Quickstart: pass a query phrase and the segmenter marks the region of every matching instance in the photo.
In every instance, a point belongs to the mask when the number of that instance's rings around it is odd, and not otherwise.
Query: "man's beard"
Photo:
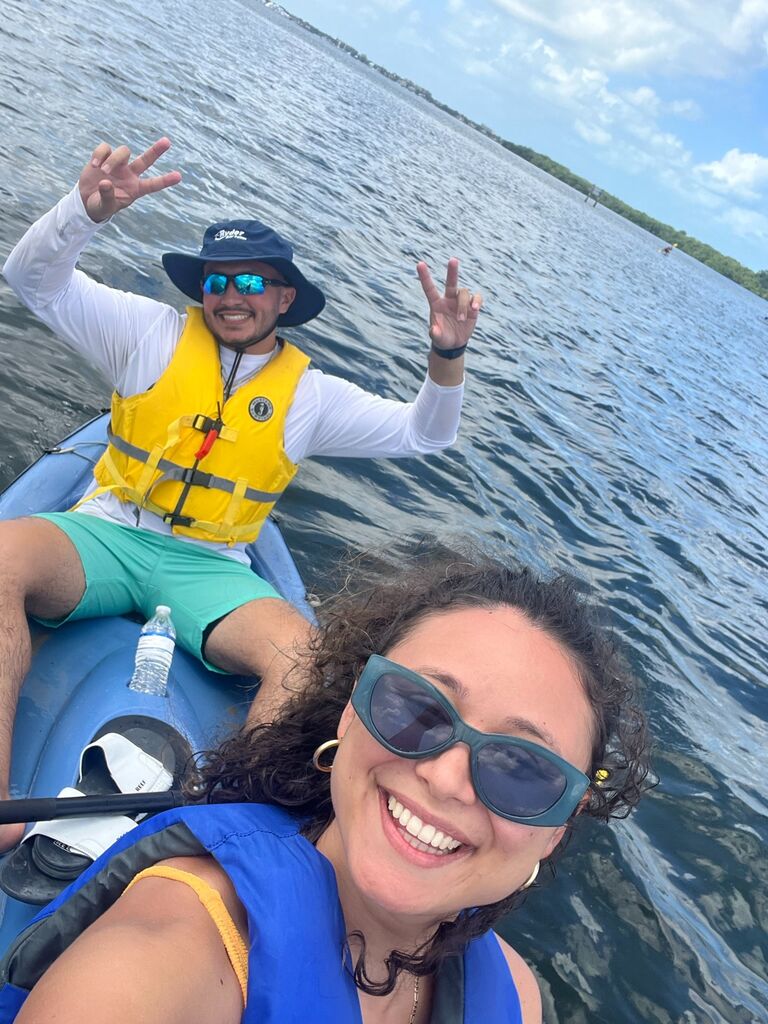
[[[276,329],[280,314],[278,314],[270,326],[264,331],[253,335],[249,338],[242,341],[234,342],[223,339],[209,323],[208,327],[212,334],[219,345],[235,352],[241,352],[252,346],[257,344],[269,336]]]

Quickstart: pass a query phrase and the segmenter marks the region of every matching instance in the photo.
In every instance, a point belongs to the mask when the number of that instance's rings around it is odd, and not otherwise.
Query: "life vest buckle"
[[[195,468],[190,467],[183,470],[180,477],[182,483],[194,486],[198,486],[206,488],[210,488],[212,485],[213,474],[204,472]]]
[[[163,522],[173,527],[191,527],[195,520],[191,517],[169,512],[162,515]]]
[[[204,414],[196,414],[192,422],[192,427],[194,429],[207,434],[211,430],[221,426],[220,420],[215,419]]]

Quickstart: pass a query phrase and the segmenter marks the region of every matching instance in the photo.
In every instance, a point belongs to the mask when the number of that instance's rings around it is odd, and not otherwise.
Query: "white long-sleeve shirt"
[[[6,260],[2,273],[20,300],[65,342],[89,360],[124,398],[147,390],[166,370],[185,325],[187,315],[162,302],[99,284],[75,268],[80,255],[100,226],[87,217],[77,186],[50,211],[33,224]],[[400,457],[437,451],[454,443],[457,434],[464,386],[442,387],[427,377],[413,403],[403,403],[378,397],[341,378],[310,368],[301,378],[285,422],[284,449],[294,464],[314,455],[357,457]],[[81,511],[135,528],[135,507],[108,493],[95,497],[82,506]],[[274,352],[261,355],[243,354],[232,391],[270,361]],[[248,561],[242,545],[229,548],[222,544],[178,537],[243,561]],[[139,526],[144,529],[168,535],[172,529],[157,516],[143,510]],[[225,380],[234,363],[235,352],[220,348],[222,372]]]

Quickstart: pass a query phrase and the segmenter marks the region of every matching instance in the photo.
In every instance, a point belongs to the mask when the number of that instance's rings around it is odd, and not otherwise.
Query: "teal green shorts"
[[[159,603],[170,606],[179,644],[215,672],[223,671],[205,661],[202,653],[208,627],[243,604],[256,599],[282,597],[274,588],[245,565],[228,557],[176,538],[116,524],[87,513],[66,512],[39,514],[64,532],[76,548],[84,569],[86,589],[81,601],[69,616],[59,621],[37,620],[54,628],[72,620],[137,612],[148,620]]]

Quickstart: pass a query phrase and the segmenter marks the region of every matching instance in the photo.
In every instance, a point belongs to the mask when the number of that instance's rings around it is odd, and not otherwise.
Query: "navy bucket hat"
[[[162,255],[162,263],[173,284],[189,297],[198,302],[202,301],[201,283],[204,265],[208,262],[239,262],[251,260],[268,264],[281,274],[296,291],[296,295],[289,309],[278,318],[278,326],[296,326],[307,322],[317,316],[325,307],[325,297],[320,289],[309,283],[294,263],[292,246],[276,232],[257,220],[232,220],[212,224],[206,229],[202,246],[198,255],[171,252]]]

